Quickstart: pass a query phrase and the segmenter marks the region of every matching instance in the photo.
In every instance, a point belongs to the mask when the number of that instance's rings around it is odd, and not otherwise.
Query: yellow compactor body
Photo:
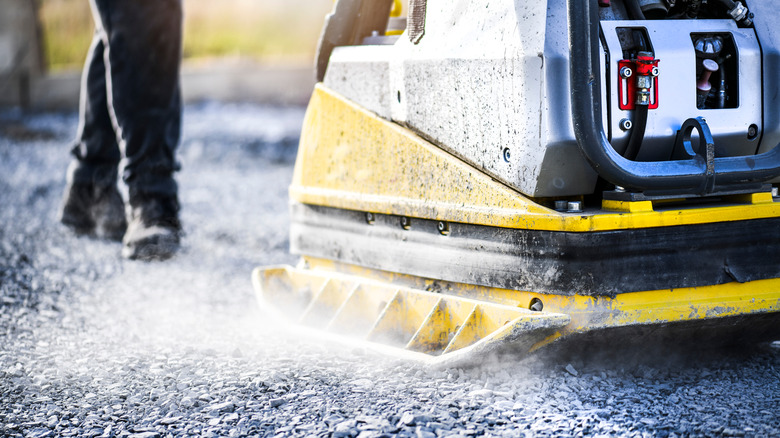
[[[780,38],[771,27],[771,2],[713,5],[691,17],[684,0],[660,9],[635,8],[632,0],[599,7],[595,1],[574,0],[473,2],[339,0],[328,18],[320,44],[317,84],[306,113],[290,195],[292,252],[301,256],[299,265],[257,268],[252,276],[260,301],[306,326],[395,348],[428,362],[442,364],[481,360],[489,350],[529,353],[551,345],[605,338],[636,341],[685,339],[708,344],[778,339],[780,335],[780,204],[773,181],[780,175],[780,128],[776,85],[762,82],[769,65],[780,57],[773,48]],[[749,11],[735,17],[729,11],[739,6]],[[723,80],[707,68],[721,68]],[[704,72],[710,86],[704,96]]]

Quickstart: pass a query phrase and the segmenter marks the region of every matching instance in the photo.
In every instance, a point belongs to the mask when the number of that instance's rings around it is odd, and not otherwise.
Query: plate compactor
[[[305,117],[290,195],[292,253],[302,256],[299,265],[256,268],[252,278],[261,301],[307,326],[390,346],[431,363],[448,364],[482,360],[488,351],[534,352],[548,346],[602,339],[629,341],[689,339],[702,344],[780,339],[780,201],[775,183],[780,182],[780,0],[408,0],[337,0],[325,24],[318,50],[316,86]]]

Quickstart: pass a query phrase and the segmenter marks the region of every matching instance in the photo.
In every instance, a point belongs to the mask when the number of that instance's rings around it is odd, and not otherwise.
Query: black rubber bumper
[[[291,251],[296,254],[328,259],[375,269],[446,281],[543,293],[569,295],[614,296],[620,293],[712,285],[780,277],[780,218],[683,226],[582,233],[510,229],[454,223],[448,223],[448,234],[440,234],[437,221],[410,219],[408,229],[402,228],[400,216],[374,215],[372,223],[367,222],[366,213],[294,203],[292,207]]]

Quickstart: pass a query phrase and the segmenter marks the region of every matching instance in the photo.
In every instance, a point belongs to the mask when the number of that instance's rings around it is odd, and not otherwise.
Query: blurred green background
[[[183,55],[185,60],[204,59],[229,56],[260,60],[266,62],[280,62],[299,59],[313,59],[316,43],[325,15],[332,7],[332,0],[184,0],[184,28]],[[67,69],[82,68],[94,29],[88,0],[40,0],[40,16],[43,27],[44,51],[48,68],[53,71]]]

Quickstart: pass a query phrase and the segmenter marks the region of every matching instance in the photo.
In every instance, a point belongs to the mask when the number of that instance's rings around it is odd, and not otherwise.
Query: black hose
[[[648,51],[648,52],[652,50],[648,43],[648,41],[646,40],[644,31],[637,29],[632,30],[632,35],[634,42],[634,49],[637,51]]]
[[[630,160],[635,160],[639,153],[645,134],[649,109],[647,105],[641,105],[637,103],[631,119],[632,125],[627,146],[622,156]],[[633,34],[636,49],[640,52],[649,52],[651,49],[645,38],[644,32],[636,29]],[[629,2],[636,2],[636,0],[626,0]]]
[[[724,6],[729,15],[733,17],[738,24],[742,27],[748,27],[752,26],[753,20],[753,14],[748,11],[743,3],[738,3],[733,0],[717,0],[720,4]],[[742,8],[743,13],[740,18],[735,17],[731,14],[738,10],[736,8]]]
[[[716,0],[720,3],[729,11],[733,9],[737,6],[735,2],[732,0]]]
[[[635,20],[645,20],[645,16],[637,0],[626,0],[625,2],[630,19]]]
[[[631,132],[629,136],[628,144],[623,154],[624,158],[634,161],[638,155],[640,149],[644,138],[648,116],[648,106],[636,104],[633,114]]]
[[[717,108],[721,109],[725,108],[726,96],[726,73],[724,67],[724,62],[719,62],[719,77],[718,88],[717,97],[718,95],[717,104]]]

